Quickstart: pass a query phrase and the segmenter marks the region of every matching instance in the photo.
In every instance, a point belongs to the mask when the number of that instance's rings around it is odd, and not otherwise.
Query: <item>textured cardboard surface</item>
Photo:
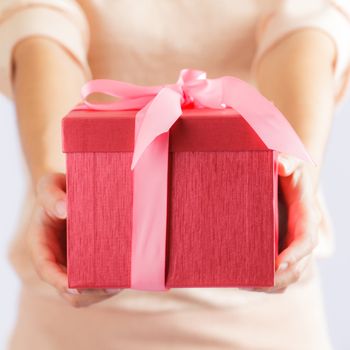
[[[165,280],[168,287],[208,287],[273,286],[274,264],[278,235],[276,152],[267,149],[260,139],[240,115],[233,110],[187,109],[170,130],[168,182],[168,203]],[[67,153],[67,192],[68,196],[67,245],[69,287],[75,288],[130,288],[132,221],[132,173],[130,169],[134,144],[134,120],[136,111],[112,111],[74,110],[62,121],[63,151]],[[147,187],[147,177],[143,181]]]
[[[169,179],[166,281],[167,287],[223,287],[246,286],[273,286],[276,224],[276,209],[275,204],[277,185],[274,157],[275,151],[248,151],[234,152],[223,151],[219,152],[175,152],[170,154]],[[68,231],[68,274],[70,287],[129,288],[130,281],[132,193],[131,152],[67,153]]]

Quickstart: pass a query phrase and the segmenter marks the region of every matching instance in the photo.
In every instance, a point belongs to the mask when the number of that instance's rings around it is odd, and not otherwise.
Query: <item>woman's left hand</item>
[[[283,292],[290,285],[298,281],[301,277],[311,259],[313,251],[318,244],[319,230],[321,219],[321,215],[315,189],[315,185],[312,180],[311,171],[309,166],[294,158],[280,155],[278,159],[278,163],[279,185],[282,192],[287,210],[287,230],[284,245],[284,249],[278,256],[276,262],[275,282],[273,288],[254,288],[253,290],[269,292]]]

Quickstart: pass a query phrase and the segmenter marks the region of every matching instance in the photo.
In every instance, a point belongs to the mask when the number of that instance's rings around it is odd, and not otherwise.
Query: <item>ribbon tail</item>
[[[315,164],[305,148],[303,144],[291,125],[279,110],[272,103],[259,93],[256,89],[245,82],[239,79],[231,77],[221,77],[222,87],[222,102],[228,106],[233,108],[245,119],[269,149],[295,156],[302,160]]]
[[[163,133],[157,137],[145,151],[139,160],[133,172],[133,211],[131,277],[131,288],[139,290],[152,290],[157,291],[165,290],[166,235],[167,219],[167,196],[168,162],[168,150],[169,138],[168,133]]]
[[[168,290],[165,286],[166,242],[167,220],[168,159],[169,143],[169,129],[182,113],[180,103],[180,95],[172,91],[164,91],[142,111],[141,110],[135,125],[135,150],[136,154],[133,174],[133,212],[131,270],[131,289],[155,291],[161,291]]]
[[[154,99],[136,114],[135,133],[135,142],[134,151],[131,169],[133,169],[145,150],[153,141],[158,135],[168,132],[170,128],[180,116],[182,114],[181,101],[182,96],[177,92],[170,88],[163,88]]]

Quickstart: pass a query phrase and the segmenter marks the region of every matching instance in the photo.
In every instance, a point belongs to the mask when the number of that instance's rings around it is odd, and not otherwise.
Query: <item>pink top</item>
[[[87,78],[108,78],[149,85],[175,82],[181,68],[195,68],[208,72],[209,78],[227,75],[235,76],[254,84],[254,65],[269,48],[290,32],[307,27],[319,29],[329,35],[335,44],[337,55],[334,66],[335,87],[334,94],[337,100],[346,86],[350,57],[350,30],[349,19],[350,7],[347,1],[303,0],[187,0],[166,1],[160,0],[0,0],[0,91],[12,99],[11,78],[12,51],[19,41],[30,36],[44,36],[50,38],[66,49],[82,67]],[[274,295],[221,288],[181,289],[163,293],[142,292],[127,290],[118,296],[83,310],[77,310],[65,305],[52,288],[41,281],[34,271],[25,241],[23,231],[12,244],[12,253],[16,258],[16,270],[26,282],[21,296],[20,312],[12,349],[22,349],[30,346],[37,349],[106,348],[112,349],[115,343],[122,349],[138,348],[155,350],[168,348],[170,344],[182,349],[200,349],[209,347],[217,349],[249,348],[284,349],[330,349],[325,335],[321,303],[317,281],[313,273],[306,273],[305,278],[282,294]],[[331,237],[321,237],[318,253],[327,254],[332,250]],[[261,328],[261,319],[266,326]]]
[[[201,69],[208,72],[210,77],[224,75],[234,75],[247,80],[252,80],[251,69],[264,52],[284,36],[292,31],[307,27],[317,28],[328,34],[334,42],[337,50],[337,57],[334,68],[334,72],[337,83],[335,93],[338,98],[346,82],[350,56],[350,27],[349,23],[350,5],[347,0],[272,0],[258,1],[254,0],[190,1],[166,1],[152,0],[139,2],[103,0],[2,0],[0,6],[0,91],[11,98],[11,54],[15,45],[24,38],[32,35],[50,37],[64,47],[80,64],[86,73],[87,78],[109,78],[144,84],[154,84],[174,81],[180,69],[187,67]]]

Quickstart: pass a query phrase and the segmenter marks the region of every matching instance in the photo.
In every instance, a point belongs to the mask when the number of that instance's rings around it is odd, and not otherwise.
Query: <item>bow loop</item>
[[[99,110],[120,110],[141,109],[151,101],[159,92],[163,86],[140,86],[119,81],[104,79],[96,79],[87,82],[81,89],[81,96],[84,102],[89,108]],[[87,100],[90,95],[95,93],[102,93],[119,99],[118,101],[110,103],[92,103]]]

